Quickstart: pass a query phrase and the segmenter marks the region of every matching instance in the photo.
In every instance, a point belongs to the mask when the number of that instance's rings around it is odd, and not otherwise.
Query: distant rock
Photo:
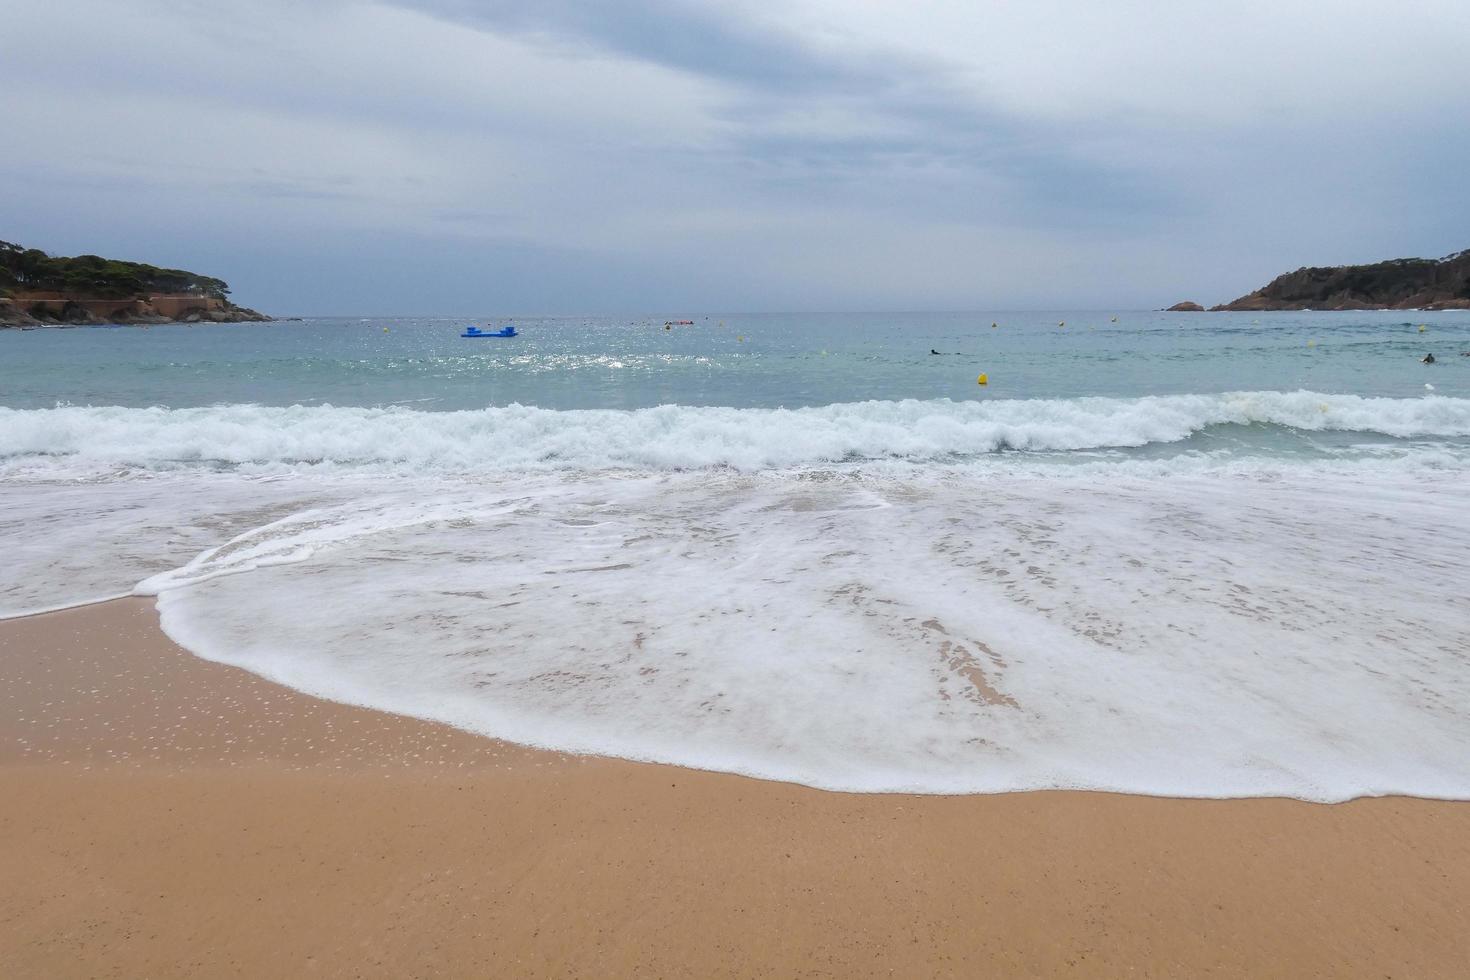
[[[77,301],[67,301],[62,307],[57,315],[58,319],[66,323],[88,325],[104,322],[102,319],[88,310]]]
[[[125,312],[114,314],[111,321],[128,325],[143,325],[160,324],[176,322],[171,318],[152,311],[144,310],[135,312]]]
[[[1167,312],[1204,312],[1205,308],[1199,304],[1191,301],[1182,301],[1168,308]]]
[[[1388,309],[1470,309],[1470,249],[1439,259],[1397,259],[1367,265],[1304,268],[1279,276],[1263,288],[1213,309],[1231,311],[1313,310],[1336,311]]]
[[[223,312],[229,318],[225,322],[274,322],[275,318],[251,309],[230,304]],[[302,318],[292,318],[298,320]]]
[[[17,307],[9,297],[0,297],[0,328],[15,327],[29,327],[37,325],[39,321],[24,310]]]
[[[264,322],[272,319],[252,309],[237,306],[228,299],[229,287],[223,280],[182,270],[162,268],[143,263],[88,255],[61,257],[0,240],[0,325],[21,327],[100,324],[146,324],[180,322]]]

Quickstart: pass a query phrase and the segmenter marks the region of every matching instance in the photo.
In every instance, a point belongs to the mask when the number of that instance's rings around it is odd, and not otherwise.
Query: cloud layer
[[[1470,189],[1462,174],[1470,148],[1470,9],[1460,2],[1095,4],[1058,0],[1022,5],[806,0],[778,7],[750,2],[544,0],[537,4],[466,0],[226,4],[209,0],[81,0],[63,5],[22,0],[0,39],[0,127],[12,149],[0,159],[0,236],[64,253],[93,251],[191,267],[230,279],[240,299],[276,312],[566,312],[699,310],[1133,307],[1232,297],[1295,265],[1441,253],[1469,246]]]

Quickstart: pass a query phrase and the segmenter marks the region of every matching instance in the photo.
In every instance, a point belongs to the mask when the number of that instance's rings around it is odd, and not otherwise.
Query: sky
[[[1295,267],[1441,255],[1470,247],[1470,4],[1462,0],[1131,2],[1036,0],[1026,3],[848,0],[538,0],[290,0],[8,0],[0,39],[0,238],[60,254],[94,253],[176,266],[229,280],[236,300],[277,315],[699,313],[755,311],[1129,309],[1230,300]]]

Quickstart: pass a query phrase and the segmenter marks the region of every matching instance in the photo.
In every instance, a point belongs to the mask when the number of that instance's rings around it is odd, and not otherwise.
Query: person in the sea
[[[1436,362],[1435,356],[1431,353],[1427,353],[1421,360],[1422,363],[1428,364],[1432,364]]]

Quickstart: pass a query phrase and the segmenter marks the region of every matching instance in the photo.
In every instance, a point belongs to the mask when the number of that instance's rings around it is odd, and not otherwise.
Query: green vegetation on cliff
[[[1470,249],[1438,260],[1417,258],[1390,260],[1366,265],[1304,268],[1279,276],[1265,287],[1214,309],[1241,311],[1276,310],[1435,309],[1470,309]]]
[[[62,293],[101,298],[128,298],[152,293],[173,294],[190,294],[225,299],[229,292],[228,284],[222,280],[182,270],[162,268],[144,263],[104,258],[96,255],[69,257],[52,256],[38,249],[30,249],[8,242],[0,241],[0,296],[22,291],[31,292],[58,291]]]
[[[61,257],[0,240],[0,327],[65,326],[103,323],[126,324],[268,321],[272,318],[230,302],[228,284],[220,279],[182,270],[92,255]]]

